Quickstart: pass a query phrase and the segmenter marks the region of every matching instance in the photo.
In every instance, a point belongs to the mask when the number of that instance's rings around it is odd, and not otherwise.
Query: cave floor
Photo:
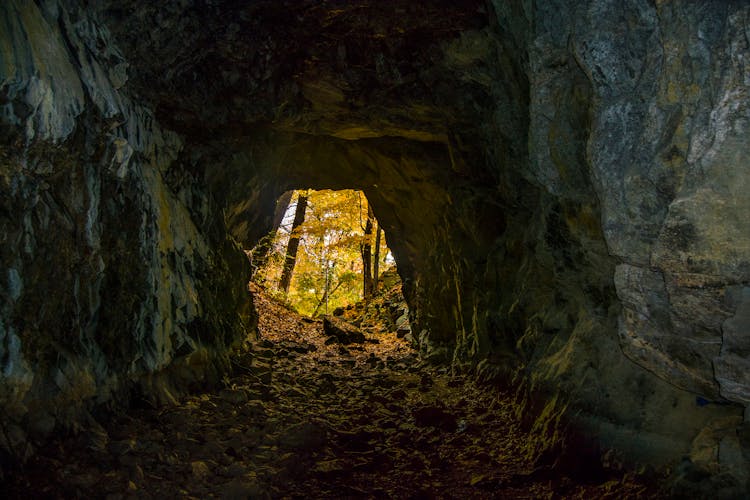
[[[573,478],[549,468],[535,467],[525,457],[526,436],[515,415],[511,397],[494,388],[475,384],[472,380],[420,363],[414,351],[394,334],[371,335],[363,345],[325,344],[321,323],[297,317],[256,289],[255,303],[261,315],[259,326],[261,338],[233,361],[234,371],[219,391],[184,397],[177,406],[136,409],[107,423],[104,427],[57,441],[44,448],[6,488],[9,497],[122,498],[469,498],[649,498],[659,494],[653,485],[634,472],[605,470]]]

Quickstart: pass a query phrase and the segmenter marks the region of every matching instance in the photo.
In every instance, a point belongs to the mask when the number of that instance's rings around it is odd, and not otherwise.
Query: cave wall
[[[393,2],[389,11],[370,1],[335,7],[319,2],[98,2],[84,8],[72,1],[25,3],[15,0],[2,6],[2,136],[4,267],[1,343],[3,406],[26,428],[65,420],[55,415],[40,425],[28,421],[27,409],[53,394],[55,413],[93,405],[138,382],[148,394],[164,394],[167,383],[191,376],[185,365],[220,366],[225,351],[253,326],[244,284],[248,266],[235,240],[249,249],[268,230],[276,197],[289,188],[363,188],[397,257],[422,355],[492,380],[519,384],[518,406],[539,438],[526,451],[541,458],[564,445],[565,428],[575,428],[636,460],[665,463],[688,455],[696,465],[746,482],[748,444],[741,414],[748,401],[748,207],[746,163],[748,8],[740,2],[472,1]]]
[[[69,3],[10,1],[0,5],[0,101],[2,112],[0,155],[0,233],[2,238],[0,292],[2,299],[0,322],[0,416],[4,430],[1,449],[23,456],[31,452],[25,433],[37,439],[57,429],[84,425],[92,412],[128,404],[134,397],[166,402],[192,383],[220,375],[227,350],[254,324],[244,282],[249,270],[202,193],[197,204],[192,198],[201,189],[184,165],[182,137],[161,127],[150,109],[131,99],[125,89],[128,63],[99,19]]]
[[[588,122],[583,161],[601,211],[601,227],[609,255],[614,258],[614,284],[622,309],[617,318],[619,346],[628,358],[670,384],[709,400],[726,399],[745,406],[746,379],[740,338],[747,338],[747,325],[737,328],[743,322],[748,260],[746,208],[749,197],[741,192],[747,181],[744,156],[746,144],[738,139],[747,124],[748,110],[743,96],[747,83],[747,7],[733,2],[672,2],[668,4],[588,2],[567,10],[553,2],[536,5],[534,38],[531,42],[532,106],[532,175],[550,192],[567,197],[571,186],[555,156],[561,121],[555,118],[565,84],[585,76]],[[550,22],[553,12],[566,12],[563,21]],[[701,410],[684,408],[683,413],[694,416]]]
[[[575,410],[579,422],[615,448],[657,461],[685,455],[700,467],[734,476],[726,492],[747,489],[747,429],[741,422],[745,400],[748,327],[744,302],[747,291],[748,251],[746,145],[740,138],[747,124],[748,7],[738,2],[548,2],[528,3],[494,2],[498,29],[526,48],[524,65],[529,76],[529,159],[519,173],[540,190],[537,221],[532,257],[523,257],[517,271],[505,272],[516,284],[511,297],[500,295],[501,312],[515,300],[532,305],[521,315],[525,330],[516,345],[524,352],[524,379],[551,396],[540,404],[551,418],[533,422],[541,430],[550,430],[557,415]]]
[[[739,365],[733,370],[726,366],[738,347],[733,328],[722,327],[723,322],[740,322],[748,274],[748,222],[743,215],[750,199],[743,192],[748,179],[743,171],[746,142],[740,139],[749,115],[743,97],[747,83],[747,10],[732,2],[676,3],[655,6],[637,2],[618,4],[616,8],[606,2],[591,2],[568,11],[569,22],[541,27],[533,43],[537,49],[534,72],[538,77],[532,111],[537,120],[533,141],[539,143],[557,133],[554,122],[548,125],[545,117],[556,109],[560,83],[549,78],[561,74],[559,67],[551,72],[543,69],[562,59],[577,67],[591,86],[589,135],[586,139],[585,161],[602,210],[601,225],[610,255],[616,258],[615,284],[624,308],[619,327],[621,346],[630,358],[679,387],[714,398],[720,395],[743,404],[747,402]],[[540,147],[532,164],[534,176],[553,192],[565,192],[566,186],[549,148]],[[535,17],[543,21],[556,6],[552,3]]]

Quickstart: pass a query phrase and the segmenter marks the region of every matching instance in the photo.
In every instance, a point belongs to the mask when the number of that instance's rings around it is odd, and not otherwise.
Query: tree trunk
[[[271,247],[273,241],[291,201],[294,191],[290,190],[282,194],[279,198],[276,203],[274,215],[272,222],[272,228],[268,235],[261,239],[252,252],[252,262],[254,271],[265,267]]]
[[[288,293],[291,281],[292,275],[296,262],[297,253],[300,239],[298,229],[304,222],[308,199],[306,195],[299,194],[294,219],[286,252],[281,279],[279,283],[279,290],[283,290],[285,294]]]
[[[377,226],[375,244],[375,248],[373,260],[373,293],[377,293],[379,278],[380,251],[382,228],[378,222]]]
[[[364,233],[363,243],[361,246],[361,251],[363,266],[363,296],[366,301],[372,297],[373,289],[373,282],[371,260],[372,262],[372,239],[373,219],[374,217],[371,208],[368,203],[368,210],[366,223]]]

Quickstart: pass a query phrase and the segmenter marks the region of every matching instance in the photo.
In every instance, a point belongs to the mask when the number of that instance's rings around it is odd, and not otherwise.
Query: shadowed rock
[[[323,328],[325,333],[331,338],[335,339],[335,342],[345,345],[356,343],[361,344],[365,342],[365,336],[359,329],[348,323],[342,320],[332,316],[325,316],[323,320]]]

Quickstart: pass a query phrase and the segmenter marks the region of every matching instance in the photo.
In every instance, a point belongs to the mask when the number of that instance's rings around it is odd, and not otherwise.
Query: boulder
[[[325,334],[329,336],[327,343],[333,338],[339,343],[345,345],[356,343],[360,344],[365,342],[365,336],[358,328],[344,321],[332,316],[325,316],[323,320],[323,326]]]

